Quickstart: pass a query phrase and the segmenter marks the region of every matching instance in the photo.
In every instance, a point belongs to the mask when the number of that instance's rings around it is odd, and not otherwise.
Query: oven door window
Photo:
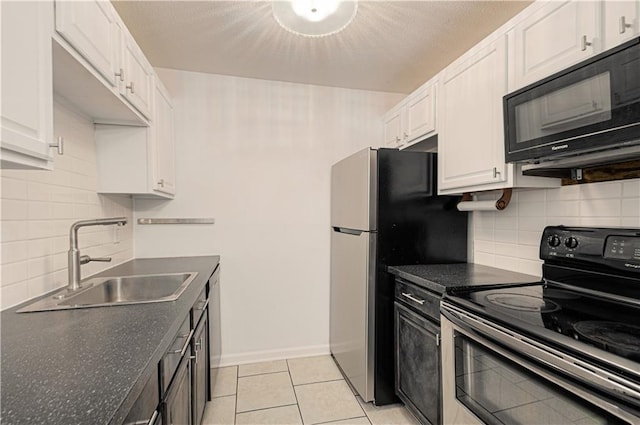
[[[484,422],[493,425],[526,425],[587,424],[591,425],[600,424],[605,425],[628,424],[617,418],[525,368],[516,362],[497,353],[460,333],[456,333],[455,344],[456,398]]]

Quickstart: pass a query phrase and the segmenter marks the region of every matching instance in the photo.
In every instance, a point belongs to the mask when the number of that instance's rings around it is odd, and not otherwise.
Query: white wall
[[[69,248],[69,228],[74,221],[102,217],[125,216],[132,220],[132,202],[130,197],[97,195],[96,160],[93,126],[90,121],[56,102],[54,106],[54,133],[65,137],[64,156],[54,155],[54,171],[28,170],[2,170],[0,195],[1,209],[1,276],[0,307],[4,309],[67,284],[67,252]],[[133,257],[133,226],[129,224],[116,231],[113,226],[84,228],[79,231],[79,245],[83,253],[94,257],[110,255],[113,259],[111,263],[91,263],[82,266],[82,276],[85,277]]]
[[[547,225],[555,225],[640,227],[640,179],[567,186],[555,189],[525,190],[515,192],[510,204],[505,210],[498,212],[474,212],[472,217],[474,262],[477,263],[540,276],[542,263],[538,258],[538,249],[543,229]],[[482,195],[479,199],[497,199],[498,194],[492,193],[487,195]]]
[[[177,197],[172,201],[135,200],[135,217],[214,217],[215,225],[135,226],[136,257],[221,254],[223,362],[227,364],[329,352],[329,196],[331,164],[361,148],[379,143],[382,138],[382,115],[405,96],[397,95],[160,69],[158,73],[174,98],[177,147]]]

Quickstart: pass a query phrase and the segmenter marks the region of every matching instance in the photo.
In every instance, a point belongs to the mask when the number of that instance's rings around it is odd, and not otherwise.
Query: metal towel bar
[[[214,224],[215,222],[214,218],[140,218],[136,221],[140,225],[181,224]]]

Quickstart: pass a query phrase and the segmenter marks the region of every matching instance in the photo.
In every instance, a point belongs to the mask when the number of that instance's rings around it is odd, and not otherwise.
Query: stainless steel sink
[[[76,291],[70,291],[66,288],[42,299],[19,310],[18,313],[25,312],[109,306],[116,305],[150,303],[172,301],[176,300],[194,279],[197,274],[196,272],[185,273],[127,276],[89,279],[81,283],[81,287]]]

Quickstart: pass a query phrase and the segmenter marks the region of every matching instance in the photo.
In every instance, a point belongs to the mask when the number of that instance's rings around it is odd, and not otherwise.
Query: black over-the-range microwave
[[[574,155],[640,145],[640,37],[632,40],[535,83],[507,95],[503,98],[505,133],[506,161],[535,163]]]

